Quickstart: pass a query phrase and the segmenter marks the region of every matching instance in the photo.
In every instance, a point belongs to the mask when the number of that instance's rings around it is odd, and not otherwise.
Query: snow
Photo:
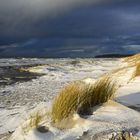
[[[24,134],[20,127],[18,128],[17,129],[12,138],[12,140],[20,139],[19,140],[25,139],[30,140],[30,139],[35,140],[74,140],[79,137],[83,135],[83,132],[89,132],[88,136],[90,138],[89,139],[98,133],[111,131],[112,132],[120,131],[125,128],[126,129],[134,128],[135,127],[140,130],[140,113],[114,102],[110,101],[107,103],[106,103],[99,107],[97,111],[95,111],[93,115],[86,116],[86,118],[82,118],[76,114],[73,119],[76,121],[75,127],[72,128],[67,130],[59,130],[61,129],[56,130],[56,128],[50,128],[48,132],[41,134],[43,133],[38,132],[36,128],[32,129],[26,134],[24,136]]]
[[[43,133],[39,132],[37,128],[32,128],[26,133],[23,132],[22,126],[24,125],[28,127],[31,112],[37,112],[41,110],[42,112],[47,113],[50,108],[52,99],[59,91],[64,85],[71,81],[78,80],[82,80],[88,84],[94,84],[97,78],[101,76],[106,73],[110,73],[113,69],[127,67],[127,63],[123,64],[119,59],[56,59],[1,59],[0,62],[1,66],[25,65],[44,64],[40,66],[34,66],[27,69],[25,71],[40,73],[44,75],[35,79],[25,82],[21,83],[16,83],[13,85],[9,85],[4,87],[0,87],[0,135],[5,134],[9,131],[15,131],[12,136],[11,140],[49,140],[74,140],[77,138],[84,137],[84,132],[87,132],[87,140],[97,134],[101,137],[104,134],[121,131],[125,127],[126,129],[130,129],[137,128],[139,132],[136,135],[140,137],[140,112],[134,110],[127,107],[134,106],[132,107],[140,108],[140,90],[139,86],[140,80],[140,76],[130,81],[134,68],[135,67],[128,67],[127,69],[123,69],[111,75],[117,80],[121,87],[117,91],[114,100],[120,103],[118,103],[111,101],[107,103],[97,107],[93,108],[93,114],[86,116],[82,116],[82,118],[77,114],[74,115],[71,121],[75,121],[75,125],[73,128],[64,130],[59,129],[53,126],[49,118],[43,117],[42,124],[40,124],[49,128],[49,132]]]
[[[135,79],[131,80],[128,84],[124,86],[119,89],[118,90],[116,94],[116,96],[115,100],[121,103],[122,104],[123,104],[127,106],[139,107],[140,109],[140,77],[136,77]]]

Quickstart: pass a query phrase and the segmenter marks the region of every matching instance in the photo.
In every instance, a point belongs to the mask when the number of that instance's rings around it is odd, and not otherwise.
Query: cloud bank
[[[46,22],[51,18],[55,18],[58,16],[65,14],[66,11],[72,10],[77,7],[88,6],[92,4],[93,6],[97,4],[103,4],[114,3],[112,2],[116,0],[109,0],[1,0],[0,3],[0,28],[1,34],[0,32],[0,37],[2,37],[6,36],[10,38],[14,34],[15,37],[22,36],[32,36],[36,34],[40,35],[40,30],[36,28],[38,28],[38,24],[40,24],[40,22]],[[121,1],[123,0],[119,0]]]
[[[84,56],[93,56],[97,54],[106,53],[110,53],[114,51],[118,53],[122,52],[127,53],[139,52],[140,36],[140,15],[139,17],[140,9],[140,0],[73,0],[0,0],[0,57],[11,55],[12,56],[43,56],[55,57],[60,56],[64,57],[73,55]]]

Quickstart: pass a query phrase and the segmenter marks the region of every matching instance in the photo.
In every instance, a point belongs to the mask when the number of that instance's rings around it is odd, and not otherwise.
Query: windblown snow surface
[[[93,110],[93,114],[81,117],[75,113],[72,119],[75,123],[74,127],[69,129],[59,129],[55,127],[51,124],[50,118],[45,115],[40,126],[44,126],[49,129],[44,133],[40,132],[37,128],[32,128],[24,132],[22,127],[28,129],[29,121],[31,118],[31,114],[41,111],[42,116],[47,113],[51,107],[52,99],[59,91],[63,86],[71,81],[78,80],[82,80],[86,82],[84,83],[90,84],[94,83],[95,80],[106,73],[110,73],[114,69],[120,68],[124,66],[124,65],[120,59],[0,59],[0,66],[19,66],[30,65],[30,67],[26,69],[24,67],[24,71],[43,74],[45,74],[29,81],[23,82],[18,82],[11,85],[4,86],[0,87],[0,139],[5,140],[9,139],[14,140],[74,140],[79,139],[84,140],[95,139],[108,139],[113,134],[121,131],[125,129],[132,132],[135,136],[140,137],[140,111],[139,113],[140,105],[140,90],[139,86],[140,82],[140,77],[136,77],[136,78],[130,81],[128,80],[130,79],[134,68],[128,68],[126,72],[122,70],[119,74],[115,73],[113,76],[120,81],[121,86],[115,95],[114,100],[104,104],[100,106],[96,106]],[[41,66],[31,66],[36,64]]]

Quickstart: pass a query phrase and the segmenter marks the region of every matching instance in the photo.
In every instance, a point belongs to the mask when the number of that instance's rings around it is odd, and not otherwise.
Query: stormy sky
[[[112,53],[127,54],[137,53],[140,52],[140,0],[0,0],[0,57],[67,57],[93,57],[97,55]]]

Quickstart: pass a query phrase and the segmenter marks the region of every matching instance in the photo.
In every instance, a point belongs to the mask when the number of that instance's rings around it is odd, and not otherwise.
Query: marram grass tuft
[[[127,62],[128,64],[133,66],[139,63],[140,63],[140,53],[137,54],[129,57],[124,58],[124,61],[122,62]]]
[[[84,83],[86,82],[80,81],[75,81],[71,83],[62,89],[58,95],[55,98],[53,102],[52,109],[52,121],[55,123],[61,122],[63,120],[74,114],[75,112],[81,114],[79,113],[83,113],[86,114],[91,108],[92,107],[101,103],[107,102],[113,95],[116,90],[116,82],[112,80],[113,79],[109,76],[105,76],[97,80],[93,85],[89,84]]]
[[[33,128],[37,128],[40,121],[41,121],[42,117],[39,112],[35,112],[33,115],[33,113],[29,115],[29,116],[28,120],[24,120],[26,121],[22,124],[21,123],[21,127],[24,133],[26,133]]]
[[[39,106],[39,107],[31,112],[27,117],[27,120],[25,117],[23,124],[22,122],[20,126],[22,130],[24,133],[30,132],[29,131],[34,128],[38,128],[42,123],[43,122],[50,119],[50,112],[43,107],[43,108]]]
[[[140,76],[140,64],[139,62],[136,66],[132,76],[132,79],[138,76]]]

